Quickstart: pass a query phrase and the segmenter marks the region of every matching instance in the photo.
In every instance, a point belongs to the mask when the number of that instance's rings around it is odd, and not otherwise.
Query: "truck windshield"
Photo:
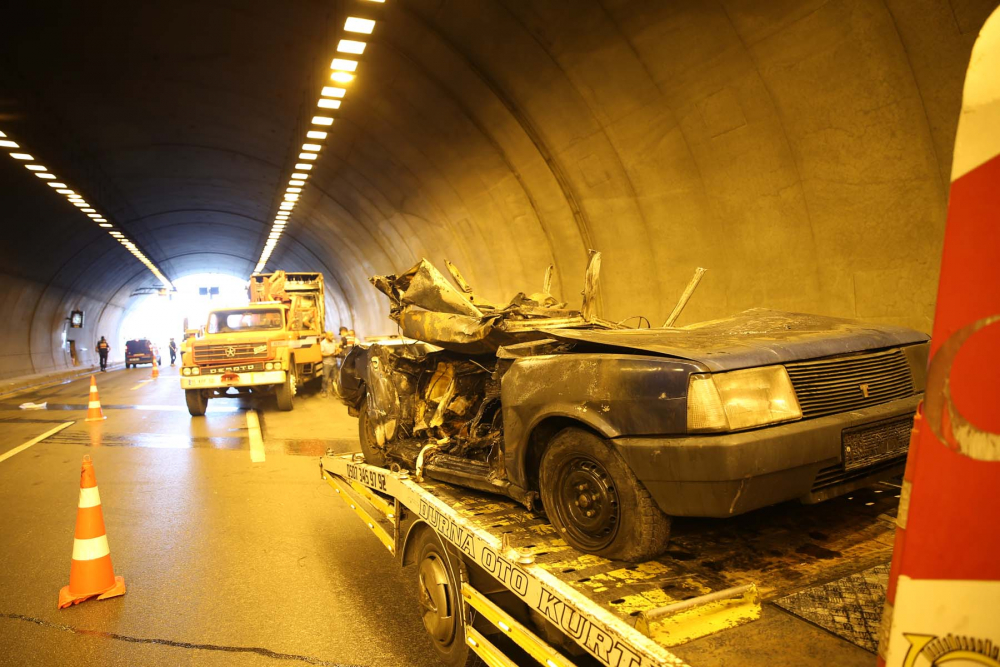
[[[212,312],[209,317],[208,328],[208,333],[220,333],[253,331],[281,329],[283,324],[283,318],[281,309],[265,310],[252,309],[254,310],[232,310]]]

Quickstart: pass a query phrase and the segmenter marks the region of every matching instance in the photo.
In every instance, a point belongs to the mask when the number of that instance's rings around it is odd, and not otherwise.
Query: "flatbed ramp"
[[[820,644],[850,642],[858,660],[871,662],[882,604],[878,588],[892,551],[899,490],[891,484],[878,485],[819,505],[784,504],[732,519],[675,519],[669,550],[657,559],[633,565],[582,553],[565,544],[545,517],[504,498],[432,481],[418,482],[412,475],[366,465],[360,455],[322,457],[321,474],[393,553],[401,555],[412,524],[426,522],[472,568],[488,572],[499,586],[473,588],[474,576],[460,584],[471,615],[492,615],[482,601],[498,591],[511,591],[534,615],[551,623],[549,634],[517,622],[518,633],[509,631],[517,615],[501,612],[499,628],[539,663],[551,667],[592,664],[627,667],[643,665],[684,665],[711,650],[713,664],[727,664],[717,652],[728,634],[752,636],[754,642],[787,644],[791,664],[831,664],[825,647],[801,647],[810,632],[820,637]],[[468,643],[490,664],[517,664],[487,657],[497,650],[482,632],[467,627]],[[580,649],[558,651],[550,644],[567,638]],[[803,632],[802,636],[773,636],[760,629],[773,626],[778,635]],[[758,661],[733,657],[731,664],[753,664]],[[552,638],[552,628],[565,636]],[[532,652],[524,643],[538,644]]]

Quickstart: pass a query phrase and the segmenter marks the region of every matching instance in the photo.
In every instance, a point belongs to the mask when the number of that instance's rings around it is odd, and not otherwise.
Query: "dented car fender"
[[[686,395],[689,374],[705,372],[705,367],[697,362],[662,357],[627,354],[589,353],[539,355],[515,360],[501,379],[501,401],[503,410],[505,465],[511,483],[526,489],[533,486],[528,465],[530,449],[548,444],[532,438],[532,433],[545,421],[554,418],[570,419],[610,439],[628,435],[661,434],[683,434],[686,428]],[[535,452],[536,461],[541,452]]]

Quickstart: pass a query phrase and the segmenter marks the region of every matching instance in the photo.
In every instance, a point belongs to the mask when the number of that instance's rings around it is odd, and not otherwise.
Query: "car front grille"
[[[867,467],[845,470],[843,464],[837,464],[821,469],[814,480],[811,491],[815,493],[828,488],[843,485],[873,475],[886,472],[906,463],[906,454],[897,457],[883,460]]]
[[[817,417],[876,405],[911,396],[913,392],[913,382],[906,358],[902,350],[897,348],[868,354],[785,364],[801,407],[804,418]]]
[[[268,352],[266,343],[260,343],[242,343],[226,345],[207,345],[194,347],[194,360],[196,364],[224,364],[251,359],[268,359]]]

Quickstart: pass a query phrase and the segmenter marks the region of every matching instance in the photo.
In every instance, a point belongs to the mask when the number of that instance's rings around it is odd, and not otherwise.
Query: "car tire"
[[[476,667],[485,664],[477,654],[471,650],[466,640],[464,608],[460,587],[449,565],[449,559],[442,543],[432,529],[421,530],[414,547],[416,555],[416,584],[422,622],[442,664],[451,667]]]
[[[206,413],[208,399],[202,390],[193,389],[189,389],[184,392],[189,413],[193,416],[202,416]]]
[[[297,390],[296,378],[294,366],[287,371],[285,382],[277,387],[276,396],[278,409],[282,411],[291,411],[294,407],[293,399]]]
[[[386,463],[386,456],[385,451],[378,446],[373,429],[369,421],[367,413],[367,397],[360,403],[358,418],[359,440],[366,464],[381,467],[385,467]]]
[[[669,540],[670,520],[659,508],[625,461],[607,440],[585,429],[569,427],[556,434],[542,455],[539,474],[539,487],[543,506],[549,519],[567,542],[581,551],[612,559],[635,562],[651,559],[664,551]]]

